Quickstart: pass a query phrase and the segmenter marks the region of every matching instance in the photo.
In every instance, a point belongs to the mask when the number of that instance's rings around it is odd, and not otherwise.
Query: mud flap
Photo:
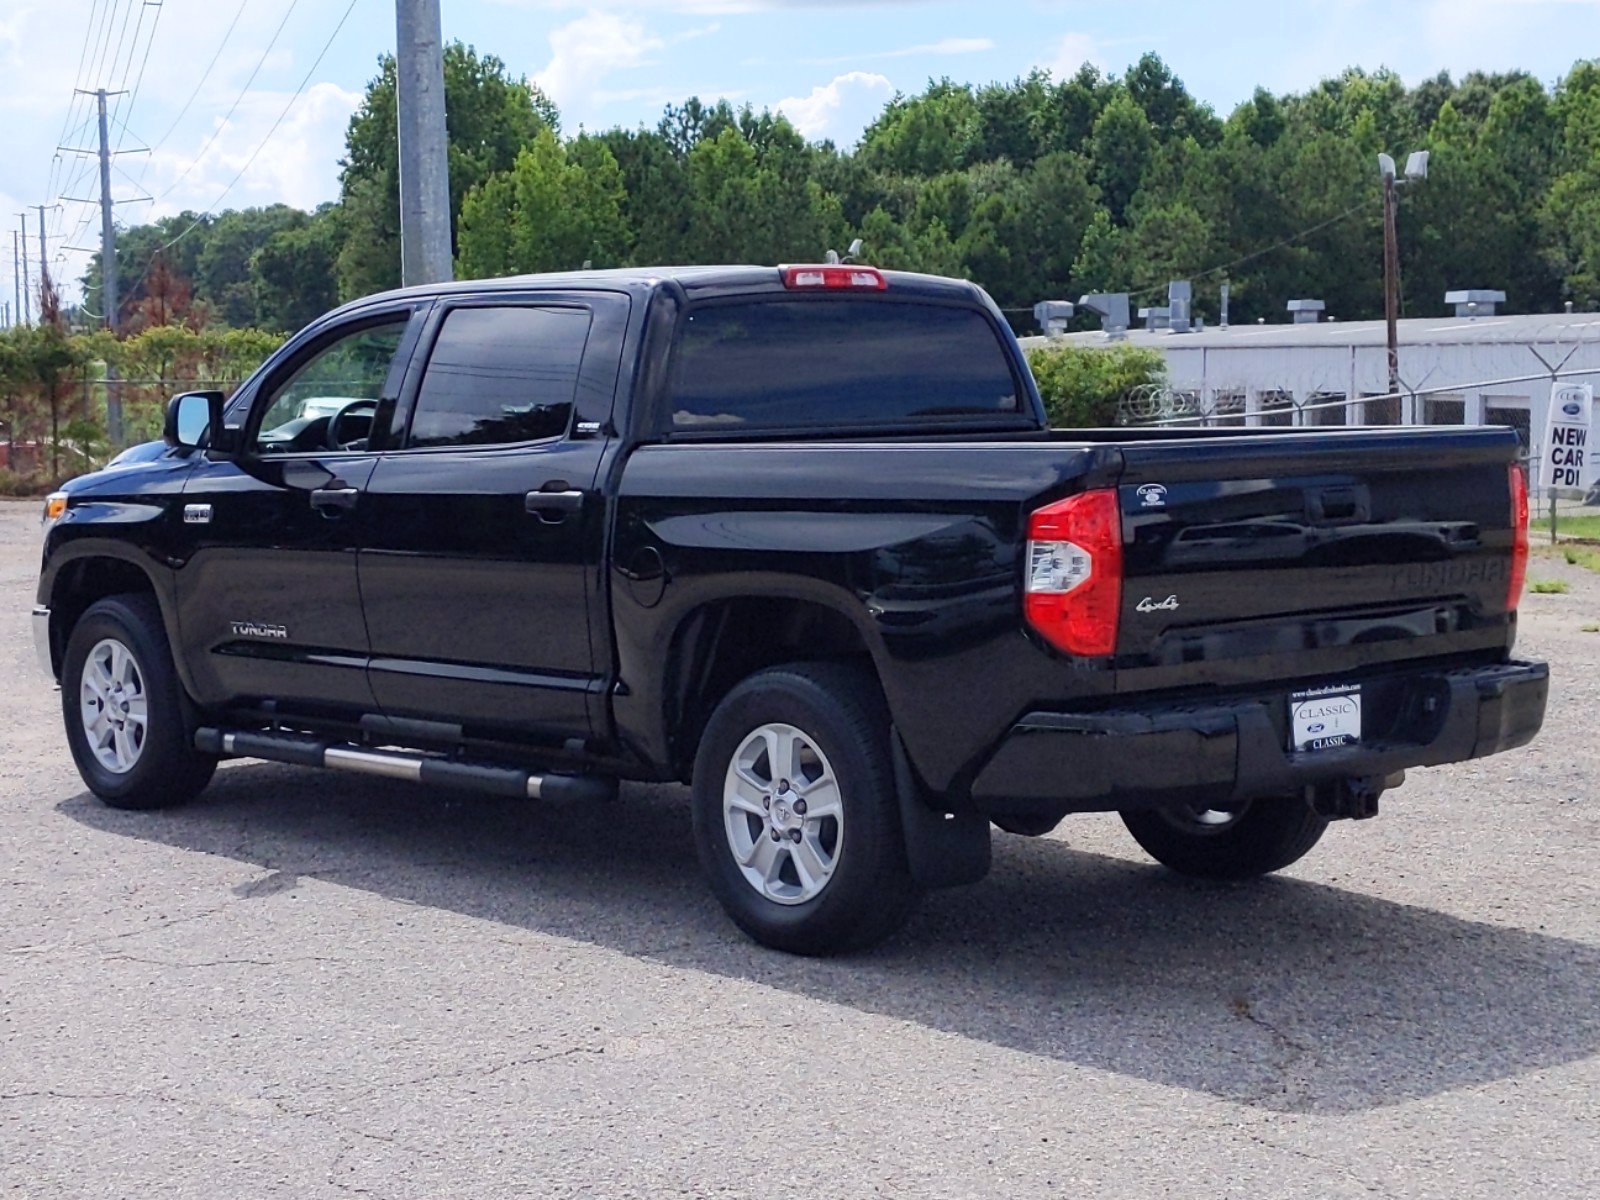
[[[929,805],[925,792],[916,779],[897,730],[892,735],[893,766],[902,828],[910,871],[917,884],[929,889],[941,889],[979,882],[988,874],[991,864],[991,836],[989,819],[978,815],[945,813]]]

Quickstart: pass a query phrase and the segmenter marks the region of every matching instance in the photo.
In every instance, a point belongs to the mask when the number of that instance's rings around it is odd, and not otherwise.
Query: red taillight
[[[817,266],[792,266],[783,268],[784,287],[794,290],[863,290],[882,291],[888,288],[887,278],[876,268],[845,265],[821,265]]]
[[[1510,466],[1510,496],[1512,529],[1513,533],[1511,569],[1507,597],[1507,610],[1513,612],[1517,609],[1524,586],[1530,549],[1529,521],[1530,510],[1527,479],[1522,467],[1515,463]]]
[[[1115,653],[1121,603],[1122,575],[1122,537],[1118,495],[1113,489],[1086,492],[1037,510],[1030,518],[1025,587],[1025,612],[1030,625],[1051,644],[1072,655],[1107,656]]]

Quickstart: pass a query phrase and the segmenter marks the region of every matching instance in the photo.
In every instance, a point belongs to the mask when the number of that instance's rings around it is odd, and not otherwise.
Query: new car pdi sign
[[[1593,384],[1561,385],[1553,388],[1543,452],[1540,457],[1539,487],[1546,490],[1581,491],[1593,481],[1595,470],[1588,445],[1591,432],[1594,395]]]

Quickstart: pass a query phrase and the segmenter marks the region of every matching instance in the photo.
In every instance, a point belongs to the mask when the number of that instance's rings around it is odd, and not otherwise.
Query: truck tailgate
[[[1498,429],[1404,429],[1124,442],[1120,492],[1124,540],[1124,584],[1117,660],[1119,693],[1201,683],[1224,685],[1336,675],[1401,659],[1467,654],[1507,645],[1513,538],[1509,473],[1518,451],[1514,433]]]

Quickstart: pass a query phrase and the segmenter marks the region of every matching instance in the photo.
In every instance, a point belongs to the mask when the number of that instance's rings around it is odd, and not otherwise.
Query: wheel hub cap
[[[148,707],[145,685],[139,665],[127,646],[114,637],[97,642],[85,660],[80,685],[80,708],[83,730],[88,748],[100,766],[113,774],[125,774],[134,768],[142,755],[147,731]]]
[[[745,881],[765,898],[787,905],[805,903],[819,895],[833,876],[843,844],[843,798],[829,761],[811,736],[791,725],[768,723],[749,733],[735,753],[726,774],[724,789],[724,826],[730,849]]]

